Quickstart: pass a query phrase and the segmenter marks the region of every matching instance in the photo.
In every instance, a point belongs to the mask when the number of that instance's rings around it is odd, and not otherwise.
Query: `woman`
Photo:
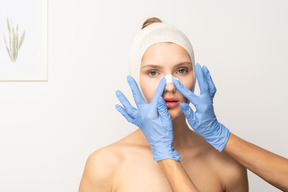
[[[151,110],[151,106],[155,106],[159,103],[166,104],[171,121],[173,128],[173,133],[169,133],[173,140],[172,147],[166,152],[167,146],[162,146],[161,150],[153,150],[153,146],[150,141],[148,142],[144,134],[149,134],[149,129],[144,129],[150,127],[142,121],[136,121],[122,111],[125,109],[116,105],[117,110],[121,112],[127,120],[135,124],[140,128],[124,138],[117,142],[97,150],[88,157],[79,190],[80,192],[97,191],[152,191],[162,192],[173,191],[164,173],[157,162],[170,157],[180,162],[187,174],[199,191],[248,191],[247,171],[243,167],[224,152],[220,153],[212,147],[200,136],[189,128],[186,123],[185,116],[180,107],[180,103],[188,103],[189,101],[177,90],[172,82],[166,82],[166,79],[170,81],[172,76],[178,79],[190,90],[194,90],[195,82],[194,57],[192,47],[187,37],[180,31],[171,25],[165,24],[158,18],[150,18],[144,22],[142,29],[136,37],[133,44],[131,54],[131,74],[134,78],[128,76],[128,83],[137,86],[138,83],[142,97],[136,102],[143,116],[157,116],[157,110]],[[132,111],[137,112],[135,108],[130,107],[129,102],[121,92],[117,90],[116,94],[122,103],[126,110],[129,106]],[[154,127],[157,128],[159,121],[155,122]],[[157,95],[164,99],[159,101]],[[161,143],[155,143],[155,145],[161,145]],[[164,157],[167,153],[169,157]],[[162,131],[165,129],[158,129]]]

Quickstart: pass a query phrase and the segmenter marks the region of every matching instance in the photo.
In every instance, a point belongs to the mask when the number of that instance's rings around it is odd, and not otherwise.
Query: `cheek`
[[[191,82],[191,80],[189,81],[182,81],[180,80],[181,83],[191,91],[192,91],[193,85],[193,78]],[[180,93],[183,98],[183,101],[181,98],[182,102],[187,103],[189,103],[188,99],[183,95]]]
[[[150,103],[153,98],[155,92],[156,92],[157,87],[158,83],[159,85],[160,79],[156,79],[155,77],[155,79],[140,77],[140,84],[143,94],[144,98],[145,97],[147,101],[148,102]]]
[[[191,91],[193,87],[193,79],[191,83],[191,81],[187,82],[182,82],[183,86],[184,84],[185,86],[186,87]]]
[[[182,77],[180,77],[178,78],[181,83],[191,91],[193,87],[194,82],[194,78],[193,74],[190,76],[180,78]]]
[[[178,78],[181,83],[191,91],[192,91],[194,82],[194,79],[193,74],[192,76],[184,78]],[[189,103],[188,99],[183,95],[180,93],[183,98],[182,102]]]

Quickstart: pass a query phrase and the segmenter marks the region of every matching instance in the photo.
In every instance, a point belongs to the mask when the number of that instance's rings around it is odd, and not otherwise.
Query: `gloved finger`
[[[157,107],[159,114],[159,116],[162,122],[165,121],[163,122],[168,122],[166,121],[170,122],[171,120],[170,114],[169,114],[166,103],[162,96],[161,96],[158,98]]]
[[[115,107],[126,119],[128,122],[132,123],[134,119],[135,118],[133,118],[128,114],[124,108],[117,104],[116,103]]]
[[[163,76],[159,83],[155,93],[154,94],[153,98],[151,102],[152,106],[157,106],[157,101],[160,96],[162,96],[164,89],[166,85],[166,78],[164,77]]]
[[[177,79],[173,79],[173,83],[179,92],[183,95],[184,95],[195,107],[198,102],[198,98],[197,95],[196,95],[185,86],[178,80]]]
[[[214,97],[217,90],[211,76],[209,71],[207,67],[204,65],[202,68],[203,71],[205,75],[206,81],[207,79],[209,90],[209,94],[212,101]]]
[[[136,110],[130,103],[123,93],[119,90],[116,91],[116,96],[117,96],[119,100],[126,110],[127,113],[131,116],[135,118],[136,118],[135,114],[135,110]]]
[[[200,94],[204,94],[207,90],[208,92],[208,85],[203,73],[201,66],[197,63],[195,67],[196,75],[198,82],[200,90]]]
[[[191,108],[187,103],[180,103],[180,106],[185,116],[188,121],[188,122],[192,127],[193,129],[193,125],[195,125],[197,123],[195,114],[193,110]]]
[[[138,108],[139,108],[139,104],[145,104],[146,102],[143,97],[136,82],[134,78],[128,75],[127,77],[127,81],[131,89],[134,99],[135,102]]]

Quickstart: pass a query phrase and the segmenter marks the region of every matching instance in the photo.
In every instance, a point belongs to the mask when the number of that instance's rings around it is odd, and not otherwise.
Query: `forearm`
[[[229,139],[224,149],[224,151],[230,155],[241,164],[253,172],[257,175],[271,184],[276,187],[284,191],[288,191],[288,184],[287,180],[288,176],[288,159],[284,158],[257,146],[242,139],[231,133]]]
[[[161,167],[167,178],[174,192],[198,192],[198,190],[182,166],[181,163],[175,160],[171,159],[163,159],[165,160],[157,161],[159,166]]]

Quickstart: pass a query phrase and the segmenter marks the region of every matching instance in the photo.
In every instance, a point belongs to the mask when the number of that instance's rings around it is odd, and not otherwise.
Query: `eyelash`
[[[152,70],[148,72],[148,76],[149,75],[153,77],[157,75],[152,75],[149,73],[154,72],[159,73],[154,70]],[[180,74],[184,74],[188,72],[188,70],[183,68],[181,69],[180,68],[177,72],[181,70],[186,70],[185,71],[184,73],[180,73]]]

